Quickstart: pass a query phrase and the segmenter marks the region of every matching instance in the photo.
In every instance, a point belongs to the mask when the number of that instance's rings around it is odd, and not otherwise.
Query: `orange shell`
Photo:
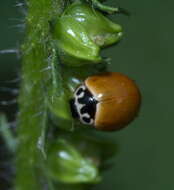
[[[117,130],[125,126],[134,119],[138,111],[140,106],[141,98],[140,92],[134,81],[129,78],[126,76],[120,73],[112,72],[106,72],[108,73],[104,73],[97,75],[96,75],[89,77],[85,80],[85,84],[90,91],[99,102],[97,105],[96,113],[95,118],[95,122],[94,124],[97,129],[102,130]]]

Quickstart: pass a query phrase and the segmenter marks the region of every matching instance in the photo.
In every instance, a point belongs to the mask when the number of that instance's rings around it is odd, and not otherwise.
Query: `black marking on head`
[[[84,90],[83,88],[79,88],[76,93],[77,96],[81,94]]]
[[[94,119],[96,111],[96,105],[98,102],[93,96],[87,88],[84,91],[84,96],[80,98],[77,99],[79,104],[83,104],[84,106],[81,108],[80,113],[81,114],[83,114],[88,113],[90,117],[90,118]]]
[[[82,123],[92,125],[95,119],[96,107],[96,105],[98,102],[90,92],[84,84],[80,85],[74,94],[74,97],[71,101],[70,99],[70,103],[72,115],[74,118],[78,118]]]
[[[91,118],[83,117],[82,116],[82,120],[86,123],[90,123],[91,122]]]

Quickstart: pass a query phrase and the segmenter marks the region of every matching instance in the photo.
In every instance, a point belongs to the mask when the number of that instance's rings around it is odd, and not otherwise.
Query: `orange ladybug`
[[[84,84],[80,85],[75,91],[73,100],[71,102],[71,108],[73,117],[77,118],[84,124],[89,125],[93,125],[96,129],[109,131],[116,130],[120,129],[124,127],[134,119],[138,111],[140,106],[141,98],[140,92],[135,82],[126,76],[120,73],[114,72],[108,72],[88,77],[84,82]]]

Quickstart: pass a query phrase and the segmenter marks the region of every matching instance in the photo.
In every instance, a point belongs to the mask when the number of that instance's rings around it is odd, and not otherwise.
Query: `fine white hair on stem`
[[[15,6],[18,7],[22,7],[26,5],[22,2],[16,1],[16,2]]]
[[[18,95],[19,91],[18,89],[6,87],[0,87],[0,92],[8,92],[13,95]]]
[[[5,50],[0,50],[0,54],[19,54],[19,50],[17,49],[3,49]]]
[[[17,1],[14,6],[17,7],[21,8],[19,9],[22,14],[26,16],[27,14],[26,3],[22,2],[19,2]]]
[[[9,21],[13,21],[22,22],[24,23],[25,22],[24,18],[8,18]]]
[[[18,60],[20,57],[20,52],[18,48],[9,48],[11,49],[6,49],[0,50],[0,54],[15,54]]]
[[[26,27],[25,23],[21,23],[23,24],[17,24],[10,26],[9,25],[9,29],[15,28],[20,29],[20,32],[23,32],[25,29],[25,25]]]
[[[39,112],[31,116],[31,117],[35,117],[33,118],[38,117],[44,114],[44,111],[40,111],[42,112]]]
[[[46,67],[43,69],[39,71],[41,72],[45,72],[43,71],[51,70],[53,68],[50,66]]]
[[[17,77],[15,78],[10,80],[0,81],[0,85],[2,82],[2,84],[7,83],[11,84],[12,83],[19,83],[20,82],[22,77]]]
[[[5,101],[0,101],[0,106],[8,106],[13,105],[17,103],[17,100],[15,99],[11,100]]]

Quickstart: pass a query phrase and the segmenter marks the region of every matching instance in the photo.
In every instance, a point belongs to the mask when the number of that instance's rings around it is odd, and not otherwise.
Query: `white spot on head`
[[[84,92],[82,91],[78,96],[77,94],[78,98],[80,98],[84,97]]]

